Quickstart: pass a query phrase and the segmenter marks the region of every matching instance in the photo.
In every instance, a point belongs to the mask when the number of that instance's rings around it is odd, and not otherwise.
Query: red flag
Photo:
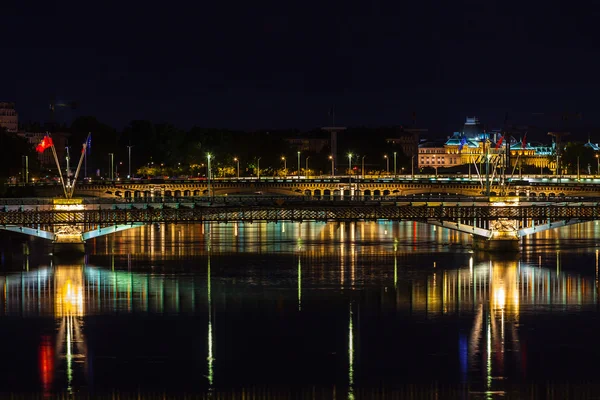
[[[527,133],[526,133],[523,138],[522,141],[522,149],[526,149],[527,145],[526,141],[526,137]]]
[[[36,151],[40,153],[43,153],[46,149],[51,147],[53,146],[53,142],[51,138],[52,137],[47,136],[42,139],[42,141],[36,147]]]
[[[495,149],[499,149],[502,144],[504,137],[503,135],[498,141],[496,144]]]

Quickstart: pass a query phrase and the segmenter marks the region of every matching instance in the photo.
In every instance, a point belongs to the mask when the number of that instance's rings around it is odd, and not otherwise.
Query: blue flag
[[[467,144],[467,140],[465,136],[464,135],[461,139],[460,144],[458,148],[459,151],[462,151],[463,147]]]
[[[87,151],[87,154],[91,154],[91,132],[90,135],[89,135],[86,147]]]

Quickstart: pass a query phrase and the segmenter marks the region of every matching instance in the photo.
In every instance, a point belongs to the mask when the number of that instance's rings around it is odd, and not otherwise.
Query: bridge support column
[[[76,225],[61,225],[55,232],[55,239],[53,242],[52,250],[53,254],[80,254],[85,253],[85,241],[83,240],[82,229]]]
[[[495,221],[490,221],[490,235],[488,236],[473,235],[473,248],[479,250],[490,252],[520,252],[520,239],[518,227],[519,226],[518,221],[501,218]]]
[[[52,253],[56,255],[77,255],[85,253],[85,244],[82,240],[81,242],[53,242],[52,249]]]
[[[520,251],[520,242],[519,238],[511,238],[495,239],[478,236],[473,235],[473,249],[493,253],[514,253]]]

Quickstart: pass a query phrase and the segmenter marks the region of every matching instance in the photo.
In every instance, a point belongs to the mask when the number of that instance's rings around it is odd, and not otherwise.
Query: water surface
[[[321,393],[325,397],[371,397],[374,392],[400,393],[411,385],[465,389],[455,396],[497,396],[547,383],[597,383],[596,359],[600,354],[596,341],[600,331],[598,289],[598,224],[590,223],[549,231],[525,239],[522,255],[505,258],[472,252],[468,235],[411,222],[361,222],[357,223],[313,223],[178,225],[141,228],[91,240],[85,258],[66,262],[52,257],[47,243],[35,240],[4,242],[0,280],[4,292],[0,296],[0,358],[0,384],[4,391],[49,393],[56,392],[88,393],[125,392],[211,393],[262,389],[262,393]]]

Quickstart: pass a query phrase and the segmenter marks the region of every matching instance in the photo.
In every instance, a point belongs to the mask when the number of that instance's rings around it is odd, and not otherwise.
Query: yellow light
[[[494,303],[500,308],[504,308],[506,299],[506,295],[504,287],[498,287],[494,289]]]

